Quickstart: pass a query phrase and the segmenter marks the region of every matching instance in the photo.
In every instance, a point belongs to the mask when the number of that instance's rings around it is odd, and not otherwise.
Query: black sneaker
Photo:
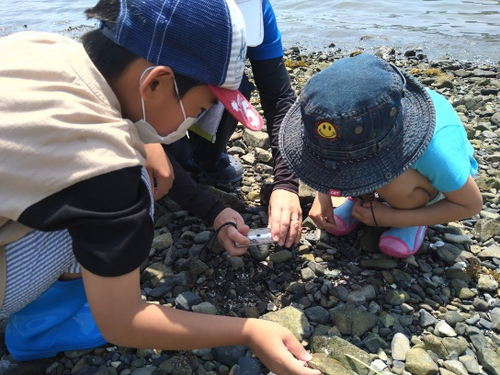
[[[241,162],[232,156],[226,153],[222,153],[221,157],[214,167],[212,168],[202,166],[201,163],[197,162],[193,159],[189,159],[188,163],[191,167],[197,169],[201,173],[212,183],[231,183],[236,182],[242,179],[243,172],[243,168]]]

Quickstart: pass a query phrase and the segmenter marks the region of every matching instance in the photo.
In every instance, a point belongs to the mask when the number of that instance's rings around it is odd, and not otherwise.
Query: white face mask
[[[141,102],[143,114],[143,119],[140,120],[134,123],[134,124],[143,143],[157,143],[170,144],[184,137],[187,133],[188,128],[197,120],[191,117],[186,117],[186,116],[183,104],[179,94],[178,88],[174,76],[174,85],[183,115],[184,120],[175,131],[165,136],[160,136],[152,125],[146,121],[145,106],[144,100],[141,95]],[[140,78],[140,85],[142,83],[145,73],[154,68],[156,66],[151,66],[144,70]]]

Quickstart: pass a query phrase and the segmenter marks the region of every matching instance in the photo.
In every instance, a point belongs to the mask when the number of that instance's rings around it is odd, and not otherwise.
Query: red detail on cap
[[[329,192],[329,196],[332,197],[340,197],[341,195],[341,191],[332,189],[330,189]]]
[[[225,89],[211,85],[208,85],[211,90],[228,111],[240,122],[248,129],[254,131],[260,131],[263,126],[263,120],[261,116],[244,96],[242,93],[237,90],[233,90]]]

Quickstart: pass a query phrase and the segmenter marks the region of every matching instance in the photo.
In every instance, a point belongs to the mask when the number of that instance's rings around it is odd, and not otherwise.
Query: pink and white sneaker
[[[360,223],[359,220],[355,219],[352,215],[352,210],[355,203],[356,199],[349,197],[343,204],[338,207],[334,209],[334,218],[336,226],[336,229],[326,230],[331,234],[339,236],[347,235],[356,229]]]
[[[405,258],[415,254],[420,248],[424,240],[427,228],[426,226],[411,226],[413,227],[397,228],[391,228],[383,233],[382,234],[379,241],[379,249],[385,254],[394,257],[401,258]]]

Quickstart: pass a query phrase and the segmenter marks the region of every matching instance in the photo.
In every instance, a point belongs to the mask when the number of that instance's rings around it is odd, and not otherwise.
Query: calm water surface
[[[410,1],[398,0],[381,1],[373,0],[271,0],[282,32],[285,47],[300,46],[303,51],[338,49],[348,52],[358,48],[369,50],[380,47],[394,47],[402,51],[412,48],[419,48],[432,59],[448,56],[454,59],[481,62],[497,63],[500,59],[500,1],[486,0],[475,1],[467,0],[414,0]],[[62,33],[71,36],[77,36],[88,27],[95,27],[95,21],[84,19],[83,10],[95,4],[97,0],[56,0],[24,1],[0,0],[2,12],[0,18],[0,36],[22,30],[41,30]]]
[[[438,58],[446,55],[460,60],[496,62],[500,61],[500,1],[486,0],[477,1],[465,0],[415,0],[411,1],[399,0],[380,1],[374,0],[329,0],[325,1],[309,0],[274,0],[273,4],[283,35],[284,43],[290,45],[304,44],[312,50],[324,49],[333,43],[338,48],[349,51],[356,48],[371,48],[383,46],[395,47],[403,49],[412,48],[421,48],[429,57]]]

